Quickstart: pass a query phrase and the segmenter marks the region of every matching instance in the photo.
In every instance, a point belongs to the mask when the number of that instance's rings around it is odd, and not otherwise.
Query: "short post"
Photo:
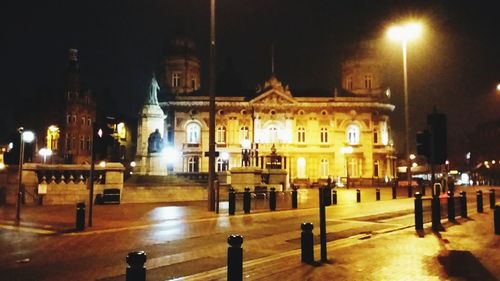
[[[242,250],[243,237],[239,235],[233,235],[235,234],[229,236],[227,240],[229,245],[227,253],[227,281],[239,281],[243,280],[243,248]]]
[[[396,191],[397,185],[397,181],[394,181],[392,185],[392,199],[396,199],[396,193],[397,189]]]
[[[496,199],[495,196],[495,189],[490,189],[489,198],[490,205],[490,209],[494,209],[495,207],[495,202],[496,204],[495,199]]]
[[[325,206],[330,206],[331,204],[331,196],[330,196],[332,189],[330,185],[326,185],[328,186],[323,187],[323,201]]]
[[[306,222],[301,224],[301,261],[306,263],[310,263],[314,262],[314,250],[313,245],[314,247],[313,238],[313,224],[309,222]]]
[[[83,231],[85,228],[85,212],[86,206],[84,202],[80,202],[76,204],[76,228],[75,226],[76,231]]]
[[[423,210],[422,199],[422,195],[420,192],[416,192],[415,194],[414,207],[415,224],[415,228],[418,232],[418,230],[423,230]]]
[[[276,209],[276,192],[274,187],[272,187],[269,196],[269,206],[271,211],[275,211]]]
[[[244,213],[246,214],[250,213],[251,198],[250,195],[250,189],[251,188],[247,187],[245,189],[244,187],[243,202]]]
[[[466,193],[467,192],[463,191],[461,193],[460,191],[461,199],[460,197],[461,209],[461,216],[462,218],[466,218],[468,214],[467,213],[467,202]]]
[[[320,187],[319,190],[319,202],[320,224],[320,253],[322,263],[327,261],[327,254],[326,227],[326,220],[325,199],[325,188]]]
[[[483,213],[483,201],[482,190],[478,190],[476,193],[477,203],[477,212],[479,213]]]
[[[455,221],[455,206],[454,195],[452,191],[448,190],[447,195],[447,205],[448,221]]]
[[[332,192],[332,204],[335,205],[337,204],[337,192],[338,191],[334,190]]]
[[[236,196],[234,188],[230,187],[228,197],[228,209],[229,215],[234,215],[235,213],[235,198]]]
[[[376,191],[376,201],[380,201],[380,188],[377,188]]]
[[[413,193],[413,189],[411,184],[410,182],[410,186],[409,184],[407,188],[408,190],[408,198],[411,198]]]
[[[298,187],[292,186],[293,190],[292,191],[292,208],[294,209],[298,208],[298,195],[297,188]]]
[[[500,235],[500,205],[496,205],[494,209],[494,223],[495,233],[496,235]]]
[[[356,199],[357,203],[360,203],[361,199],[361,197],[360,190],[358,189],[356,189]]]
[[[146,281],[146,269],[144,265],[147,259],[147,254],[143,251],[137,251],[135,252],[130,252],[126,257],[126,261],[128,265],[126,269],[126,274],[125,281]]]
[[[439,231],[441,227],[440,218],[441,220],[440,204],[439,197],[438,195],[434,195],[431,202],[432,220],[432,227],[433,231]]]

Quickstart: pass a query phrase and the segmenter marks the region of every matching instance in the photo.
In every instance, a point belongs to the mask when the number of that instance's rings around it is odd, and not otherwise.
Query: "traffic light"
[[[447,159],[447,122],[445,114],[437,113],[435,109],[434,109],[433,113],[429,114],[427,118],[427,123],[430,129],[432,139],[431,143],[433,144],[433,152],[434,164],[444,164]]]
[[[416,150],[418,155],[424,156],[426,157],[429,162],[430,160],[430,152],[431,145],[430,140],[431,142],[430,134],[428,130],[424,130],[424,131],[417,132],[416,139]]]

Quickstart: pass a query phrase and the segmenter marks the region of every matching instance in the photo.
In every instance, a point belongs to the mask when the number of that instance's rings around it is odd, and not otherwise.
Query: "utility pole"
[[[215,177],[215,90],[216,52],[215,29],[215,0],[210,0],[210,47],[209,80],[209,146],[208,185],[208,211],[215,211],[215,189],[214,185]]]

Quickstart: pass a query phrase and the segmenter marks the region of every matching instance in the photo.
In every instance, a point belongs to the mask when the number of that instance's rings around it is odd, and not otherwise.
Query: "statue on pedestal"
[[[158,105],[158,102],[157,93],[160,89],[160,88],[157,81],[155,77],[155,76],[154,72],[149,86],[148,93],[149,93],[146,102],[146,104]]]
[[[156,153],[161,152],[161,151],[163,147],[163,141],[160,133],[158,129],[156,129],[155,132],[151,133],[149,137],[148,138],[148,153]]]

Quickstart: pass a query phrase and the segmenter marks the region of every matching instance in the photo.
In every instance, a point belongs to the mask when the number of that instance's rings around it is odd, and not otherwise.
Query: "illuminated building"
[[[349,176],[353,183],[369,184],[374,180],[383,181],[394,177],[395,161],[390,130],[389,114],[394,110],[381,80],[381,65],[370,45],[366,43],[347,58],[342,65],[342,91],[334,90],[327,96],[295,96],[291,88],[280,81],[274,73],[260,85],[253,96],[249,97],[235,92],[233,96],[216,96],[216,149],[220,155],[229,153],[229,167],[240,167],[242,162],[242,142],[249,139],[253,153],[252,164],[266,169],[266,157],[270,155],[273,145],[282,159],[281,167],[287,170],[290,181],[309,184],[326,179]],[[190,40],[176,39],[172,42],[175,47],[165,63],[166,101],[159,104],[165,115],[162,133],[166,146],[182,153],[180,160],[173,164],[173,172],[208,172],[208,158],[205,154],[208,150],[208,97],[197,91],[197,84],[186,83],[186,73],[189,81],[199,81],[199,60],[194,59],[194,46]],[[146,143],[147,133],[138,135],[138,143]],[[219,156],[216,167],[220,169],[224,160]],[[341,153],[345,147],[352,147],[351,153]],[[186,63],[170,63],[171,60]],[[175,71],[168,68],[175,67]]]

